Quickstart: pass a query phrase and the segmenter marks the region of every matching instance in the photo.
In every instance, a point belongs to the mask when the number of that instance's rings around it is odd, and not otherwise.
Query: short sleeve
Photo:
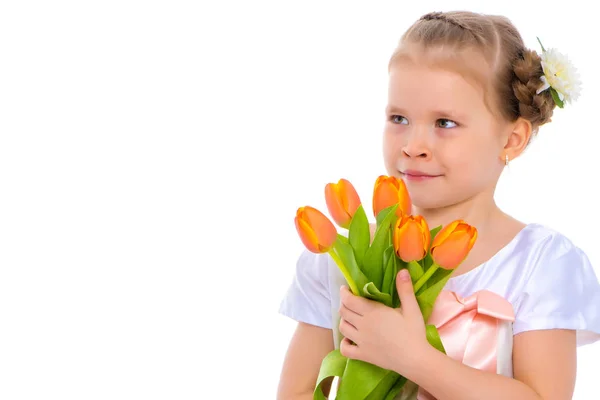
[[[568,329],[577,331],[577,346],[585,345],[600,340],[600,284],[587,255],[564,237],[560,236],[550,241],[549,246],[540,257],[528,278],[521,298],[515,310],[515,321],[513,327],[514,335],[525,331],[549,329]]]
[[[297,321],[329,329],[332,329],[331,297],[329,291],[329,260],[330,256],[327,254],[316,254],[305,249],[297,260],[295,274],[291,283],[280,305],[279,312]]]

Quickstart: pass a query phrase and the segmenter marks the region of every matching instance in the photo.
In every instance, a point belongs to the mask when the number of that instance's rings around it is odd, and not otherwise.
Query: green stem
[[[417,293],[418,291],[428,280],[437,270],[439,267],[438,265],[434,263],[425,272],[418,280],[415,284],[414,287],[414,292]]]
[[[412,279],[417,280],[422,277],[424,273],[424,269],[420,262],[415,261],[411,261],[407,263],[406,262],[407,269],[408,269]]]
[[[328,253],[339,267],[347,282],[353,294],[360,297],[359,291],[347,268],[332,248]]]

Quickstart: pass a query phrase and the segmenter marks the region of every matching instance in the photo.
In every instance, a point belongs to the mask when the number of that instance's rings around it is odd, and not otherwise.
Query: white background
[[[512,162],[498,187],[497,203],[522,221],[543,223],[566,234],[587,253],[600,276],[600,248],[598,244],[598,133],[597,14],[582,2],[496,2],[485,5],[477,1],[395,1],[213,2],[151,1],[53,2],[5,1],[0,6],[0,399],[150,399],[275,398],[280,368],[295,322],[276,314],[302,248],[292,221],[297,207],[308,204],[324,210],[323,186],[344,176],[353,182],[364,199],[369,198],[375,177],[384,172],[381,151],[387,61],[402,32],[425,11],[463,9],[508,15],[520,30],[528,46],[538,49],[535,37],[567,54],[579,69],[585,85],[577,105],[560,110],[523,157]],[[593,369],[600,367],[600,344],[580,348],[576,399],[596,398],[597,374]]]

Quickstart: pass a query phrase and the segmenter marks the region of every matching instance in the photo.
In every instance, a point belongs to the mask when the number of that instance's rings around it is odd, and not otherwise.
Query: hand
[[[358,296],[353,295],[345,285],[341,289],[341,303],[340,311],[341,319],[339,327],[341,333],[344,337],[339,350],[343,356],[353,359],[361,360],[389,370],[393,370],[400,374],[405,375],[404,371],[420,359],[420,356],[429,345],[427,341],[424,320],[416,299],[410,277],[407,270],[403,269],[397,274],[396,283],[401,304],[401,308],[395,309],[378,302]]]

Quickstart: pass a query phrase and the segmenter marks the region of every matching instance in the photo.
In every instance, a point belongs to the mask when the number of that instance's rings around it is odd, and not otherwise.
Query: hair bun
[[[515,76],[513,83],[513,91],[518,102],[518,109],[520,116],[530,121],[536,128],[550,121],[556,104],[553,99],[549,91],[544,91],[538,94],[536,92],[543,84],[541,79],[543,72],[540,56],[533,50],[525,49],[521,57],[516,60],[513,68]]]

